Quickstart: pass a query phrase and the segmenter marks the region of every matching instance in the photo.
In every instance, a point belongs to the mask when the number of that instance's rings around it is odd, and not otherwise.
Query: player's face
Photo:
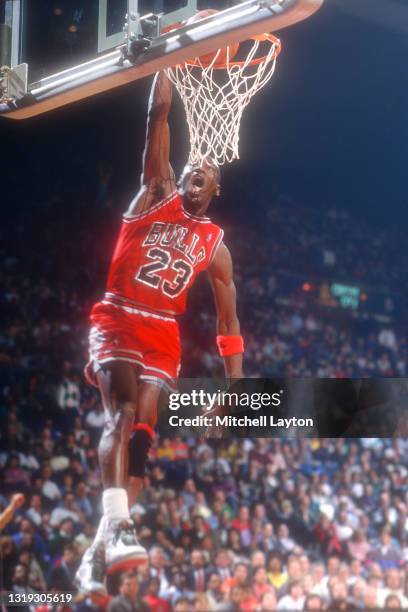
[[[219,179],[219,172],[217,168],[209,162],[205,161],[200,165],[187,165],[184,169],[181,180],[180,190],[189,209],[196,214],[203,214],[206,210],[211,201],[214,196],[218,196],[220,192]]]

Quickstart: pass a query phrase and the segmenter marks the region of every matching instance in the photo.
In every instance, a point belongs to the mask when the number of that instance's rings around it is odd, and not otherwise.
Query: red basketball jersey
[[[118,240],[109,271],[107,286],[107,297],[116,297],[132,306],[132,302],[143,305],[154,311],[167,311],[173,314],[182,314],[185,309],[187,294],[197,275],[209,266],[223,237],[223,231],[208,218],[195,216],[185,211],[180,195],[175,192],[167,198],[144,213],[124,216]]]

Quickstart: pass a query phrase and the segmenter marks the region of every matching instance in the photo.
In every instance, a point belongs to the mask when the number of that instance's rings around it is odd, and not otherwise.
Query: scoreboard
[[[338,281],[317,280],[301,275],[296,275],[280,271],[277,275],[277,285],[280,298],[295,304],[299,302],[313,303],[329,309],[347,312],[358,317],[376,317],[388,320],[402,316],[404,309],[403,295],[376,288],[372,288],[354,283],[346,283]]]
[[[339,283],[332,283],[330,286],[330,293],[334,300],[337,300],[339,306],[343,308],[349,308],[355,310],[359,308],[360,302],[360,298],[362,293],[359,287],[347,285]]]

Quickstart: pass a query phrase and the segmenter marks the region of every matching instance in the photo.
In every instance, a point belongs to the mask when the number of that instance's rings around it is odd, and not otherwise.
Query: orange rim
[[[215,69],[226,69],[233,66],[243,67],[246,66],[255,66],[264,62],[268,56],[264,54],[263,56],[252,60],[248,63],[244,60],[230,60],[229,62],[221,64],[217,64],[212,67]],[[249,39],[250,40],[265,42],[269,42],[275,46],[275,51],[270,61],[275,60],[279,55],[282,48],[281,41],[273,35],[269,33],[265,33],[260,35],[254,36]],[[185,61],[184,65],[192,66],[200,68],[203,67],[205,68],[211,66],[211,63],[201,63],[198,57],[197,59]]]

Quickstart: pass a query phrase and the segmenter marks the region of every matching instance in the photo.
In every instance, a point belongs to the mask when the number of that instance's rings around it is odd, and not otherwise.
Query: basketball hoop
[[[189,164],[201,164],[204,158],[209,158],[219,166],[239,158],[239,132],[243,112],[253,96],[266,85],[273,75],[277,58],[281,50],[280,40],[271,34],[262,34],[240,44],[238,54],[240,60],[230,56],[230,46],[215,52],[209,63],[196,58],[179,65],[166,69],[166,74],[177,89],[183,101],[189,129],[191,147],[189,157]]]

